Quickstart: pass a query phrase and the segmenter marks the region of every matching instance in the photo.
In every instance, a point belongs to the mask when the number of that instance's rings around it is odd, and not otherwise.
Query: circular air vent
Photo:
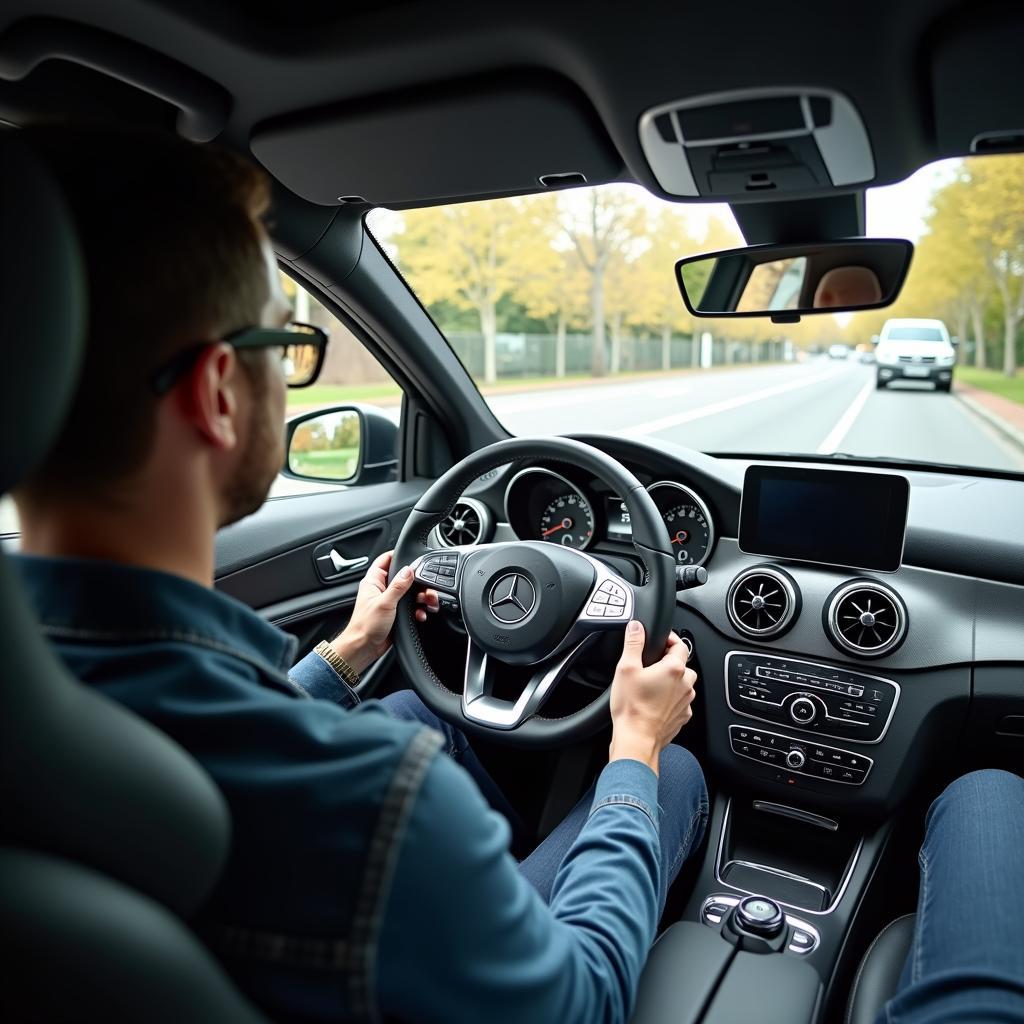
[[[799,594],[796,584],[789,575],[773,567],[760,566],[746,570],[738,575],[731,585],[727,597],[727,613],[734,628],[743,635],[756,639],[764,639],[779,635],[791,625],[799,609]]]
[[[448,547],[459,546],[472,546],[481,542],[490,529],[491,517],[489,510],[481,503],[473,499],[462,498],[457,501],[452,510],[437,526],[437,533],[441,544]]]
[[[908,620],[905,605],[897,593],[890,588],[872,580],[855,580],[843,585],[833,592],[825,606],[824,623],[826,632],[835,646],[842,651],[862,657],[879,657],[892,651],[902,642],[906,634]]]

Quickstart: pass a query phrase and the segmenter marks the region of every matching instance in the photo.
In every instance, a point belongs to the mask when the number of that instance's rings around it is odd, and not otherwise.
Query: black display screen
[[[901,564],[909,500],[909,483],[903,476],[847,471],[751,466],[745,472],[738,546],[747,553],[880,571],[896,571]]]
[[[617,539],[630,539],[632,535],[630,514],[626,505],[622,500],[616,497],[608,496],[607,501],[607,512],[608,526],[607,533],[609,537]]]

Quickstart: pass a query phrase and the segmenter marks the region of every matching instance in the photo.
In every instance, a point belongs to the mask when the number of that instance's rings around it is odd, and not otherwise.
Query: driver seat
[[[229,849],[230,823],[225,801],[206,774],[183,750],[142,720],[76,682],[43,641],[10,562],[0,553],[0,954],[5,976],[0,989],[0,1018],[8,1020],[263,1023],[184,922],[200,908],[219,876]],[[56,435],[76,382],[85,325],[85,274],[61,194],[44,166],[11,131],[0,136],[0,236],[8,255],[0,281],[0,348],[4,362],[0,383],[0,494],[4,493],[38,462]]]
[[[876,937],[864,955],[855,977],[848,1002],[845,1024],[874,1024],[879,1013],[886,1002],[896,994],[897,986],[913,940],[916,914],[907,914],[889,923]]]

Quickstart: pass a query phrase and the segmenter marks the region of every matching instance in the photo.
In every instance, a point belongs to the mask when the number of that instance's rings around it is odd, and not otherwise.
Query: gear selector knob
[[[779,934],[785,926],[785,919],[779,904],[769,898],[760,896],[751,896],[744,899],[737,905],[735,919],[737,927],[744,931],[767,938],[773,937]]]

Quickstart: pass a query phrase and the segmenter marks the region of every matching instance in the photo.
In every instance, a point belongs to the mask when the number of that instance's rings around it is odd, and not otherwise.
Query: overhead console
[[[668,194],[731,201],[783,194],[796,197],[869,182],[875,177],[875,165],[865,125],[851,102],[840,93],[824,89],[794,88],[741,90],[679,100],[652,108],[640,116],[639,140],[658,183]]]

